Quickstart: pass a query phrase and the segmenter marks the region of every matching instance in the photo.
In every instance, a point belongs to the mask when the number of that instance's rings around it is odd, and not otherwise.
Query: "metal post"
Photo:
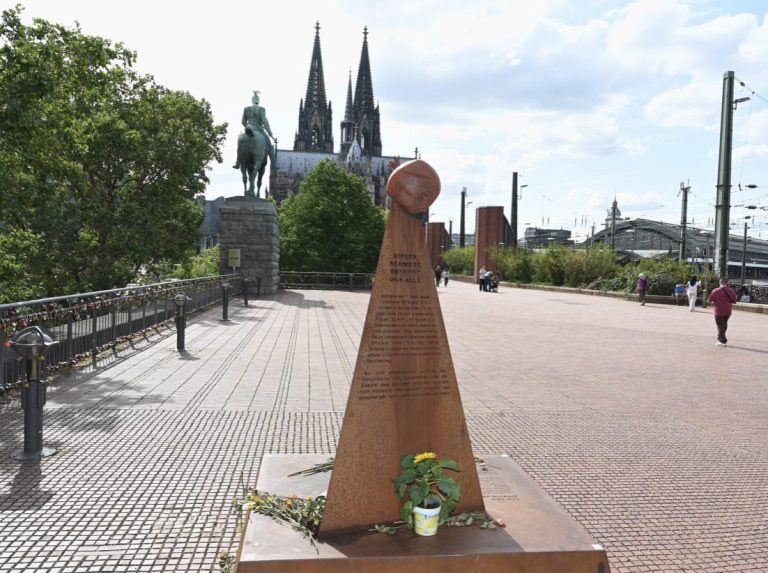
[[[511,235],[511,245],[514,251],[517,249],[518,239],[517,231],[518,227],[517,217],[518,218],[517,208],[518,188],[518,173],[513,171],[512,186],[511,209],[510,217]]]
[[[686,235],[687,213],[687,207],[688,193],[690,189],[690,186],[685,186],[681,181],[680,185],[680,189],[683,195],[682,200],[681,225],[681,235],[679,255],[679,262],[682,262],[686,260]]]
[[[466,192],[466,187],[463,187],[461,193],[461,203],[460,224],[460,228],[459,247],[463,249],[465,246],[465,205],[467,190]]]
[[[175,319],[177,334],[177,349],[180,353],[185,350],[185,335],[186,317],[185,306],[190,299],[185,293],[180,292],[173,297],[173,301],[176,307],[176,314]]]
[[[243,281],[243,292],[244,306],[248,306],[249,305],[248,294],[248,280],[244,278]]]
[[[747,236],[748,225],[745,220],[744,227],[744,235],[742,252],[741,269],[741,285],[742,289],[745,285],[746,265]]]
[[[42,331],[40,327],[35,326],[26,328],[15,335],[11,344],[14,349],[26,362],[26,382],[21,394],[21,404],[24,411],[24,451],[12,454],[12,458],[20,461],[31,460],[38,460],[56,453],[56,449],[43,447],[43,407],[46,402],[46,388],[42,365],[47,351],[54,345],[59,343]]]
[[[721,113],[721,126],[717,186],[715,224],[715,240],[714,261],[715,269],[720,278],[728,278],[728,249],[731,176],[732,140],[734,77],[734,71],[729,71],[724,74]]]
[[[221,285],[222,295],[222,321],[228,321],[228,313],[229,295],[230,285],[226,282]]]
[[[91,352],[92,356],[92,365],[94,369],[97,367],[98,327],[98,321],[96,304],[94,302],[93,306],[92,329],[92,348]]]

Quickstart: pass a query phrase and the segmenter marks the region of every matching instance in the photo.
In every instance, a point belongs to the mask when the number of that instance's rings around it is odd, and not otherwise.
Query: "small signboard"
[[[233,268],[239,268],[241,265],[241,252],[239,248],[230,248],[228,251],[228,267]]]

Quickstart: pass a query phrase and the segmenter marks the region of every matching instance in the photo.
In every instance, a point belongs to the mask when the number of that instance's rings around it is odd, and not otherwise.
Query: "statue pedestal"
[[[280,247],[278,214],[272,201],[250,197],[239,196],[227,198],[220,209],[219,240],[221,254],[220,269],[221,274],[240,272],[249,283],[249,294],[256,294],[260,278],[260,294],[274,294],[279,288],[279,253]],[[231,250],[239,250],[240,267],[233,268],[229,265]]]
[[[420,537],[406,529],[393,535],[364,531],[331,535],[314,545],[300,533],[263,515],[252,514],[248,516],[238,555],[236,573],[366,572],[371,573],[414,572],[438,573],[475,571],[515,573],[609,573],[610,569],[604,549],[595,543],[587,531],[571,518],[507,456],[488,456],[477,467],[487,512],[495,519],[504,521],[506,527],[489,530],[476,527],[441,527],[434,537]],[[257,489],[279,495],[316,496],[326,491],[330,472],[311,475],[287,477],[291,473],[328,461],[326,455],[267,455],[262,460]]]

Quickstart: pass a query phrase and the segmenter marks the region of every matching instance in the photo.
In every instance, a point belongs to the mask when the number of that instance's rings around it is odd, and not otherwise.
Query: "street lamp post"
[[[54,340],[38,326],[24,328],[14,336],[10,343],[15,352],[26,362],[26,379],[24,388],[21,395],[21,402],[24,413],[24,451],[14,453],[11,457],[19,461],[35,460],[52,455],[57,451],[53,448],[47,448],[43,446],[43,407],[46,402],[46,386],[43,363],[46,353],[59,342]]]
[[[722,99],[717,187],[716,198],[714,263],[715,269],[720,278],[727,278],[728,272],[728,259],[729,221],[731,189],[732,138],[733,124],[733,112],[739,103],[750,101],[748,97],[734,99],[734,82],[735,76],[733,71],[729,71],[724,74]]]
[[[185,307],[189,300],[191,300],[185,293],[180,292],[173,297],[173,301],[176,306],[176,311],[175,320],[177,332],[177,351],[181,352],[185,350],[185,336],[186,316]]]
[[[745,216],[744,229],[744,234],[742,251],[741,270],[741,287],[743,288],[745,284],[746,268],[746,256],[748,236],[747,237],[748,224],[746,220],[747,219],[751,218],[751,216]]]
[[[460,230],[459,245],[461,249],[465,247],[465,206],[467,192],[466,187],[463,187],[461,193],[461,201],[460,224]]]
[[[229,292],[231,288],[229,282],[225,282],[221,284],[222,296],[222,321],[228,321]]]

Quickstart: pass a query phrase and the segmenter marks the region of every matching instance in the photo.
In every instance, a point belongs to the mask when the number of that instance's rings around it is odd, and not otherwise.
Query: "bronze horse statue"
[[[268,158],[266,135],[248,123],[245,127],[245,133],[238,136],[237,164],[241,170],[245,196],[259,197],[261,185]]]

